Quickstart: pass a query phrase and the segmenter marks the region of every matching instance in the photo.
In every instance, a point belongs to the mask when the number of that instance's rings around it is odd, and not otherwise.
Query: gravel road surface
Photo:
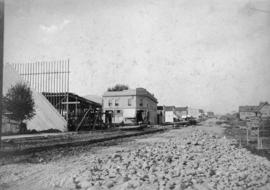
[[[226,139],[223,135],[223,130],[212,123],[206,122],[201,126],[189,127],[182,129],[173,129],[163,133],[128,138],[120,140],[115,140],[88,146],[50,150],[50,152],[43,152],[19,158],[15,163],[3,164],[0,168],[0,189],[112,189],[116,190],[125,189],[202,189],[270,189],[270,162],[265,158],[252,154],[245,149],[236,148],[233,140]]]

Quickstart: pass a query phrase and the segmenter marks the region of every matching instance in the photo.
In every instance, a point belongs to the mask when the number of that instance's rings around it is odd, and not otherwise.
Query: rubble
[[[225,138],[219,138],[214,135],[198,129],[194,129],[192,133],[170,138],[168,142],[155,142],[151,144],[146,144],[135,150],[127,150],[103,157],[96,156],[88,169],[87,174],[83,178],[75,177],[76,188],[81,189],[181,189],[256,189],[263,188],[268,189],[270,181],[270,163],[267,159],[252,154],[245,149],[235,147],[233,141]]]

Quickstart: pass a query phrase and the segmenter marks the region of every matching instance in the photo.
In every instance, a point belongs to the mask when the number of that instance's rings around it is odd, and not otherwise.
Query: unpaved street
[[[102,144],[79,147],[54,150],[33,155],[12,164],[7,164],[0,166],[0,177],[1,189],[116,189],[114,190],[123,189],[270,189],[270,162],[264,158],[259,156],[253,155],[244,149],[235,148],[233,142],[223,137],[222,129],[217,127],[212,123],[207,122],[202,126],[183,128],[185,129],[174,129],[164,133],[128,138],[124,140],[112,141]]]

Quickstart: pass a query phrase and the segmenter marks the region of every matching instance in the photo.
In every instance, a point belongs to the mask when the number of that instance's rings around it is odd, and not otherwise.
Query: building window
[[[112,106],[112,100],[110,98],[108,101],[108,106]]]
[[[131,101],[132,103],[132,99],[130,97],[128,100],[128,106],[131,106],[132,105]]]
[[[119,99],[116,99],[115,102],[115,106],[119,106]]]
[[[114,111],[115,115],[119,117],[119,116],[123,116],[123,111],[121,110],[116,110]]]
[[[143,106],[143,99],[140,99],[140,104],[138,105]]]

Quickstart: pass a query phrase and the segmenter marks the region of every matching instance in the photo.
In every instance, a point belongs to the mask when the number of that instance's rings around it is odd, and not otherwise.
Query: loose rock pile
[[[265,185],[270,183],[270,162],[266,159],[252,154],[245,149],[236,148],[232,141],[222,138],[216,136],[197,129],[191,134],[182,134],[181,136],[172,138],[167,142],[160,142],[149,145],[145,145],[136,150],[117,152],[115,154],[104,157],[95,157],[94,161],[90,163],[86,171],[82,172],[83,176],[76,176],[72,179],[77,189],[116,189],[114,190],[126,189],[184,189],[258,189],[262,187],[269,189]]]

